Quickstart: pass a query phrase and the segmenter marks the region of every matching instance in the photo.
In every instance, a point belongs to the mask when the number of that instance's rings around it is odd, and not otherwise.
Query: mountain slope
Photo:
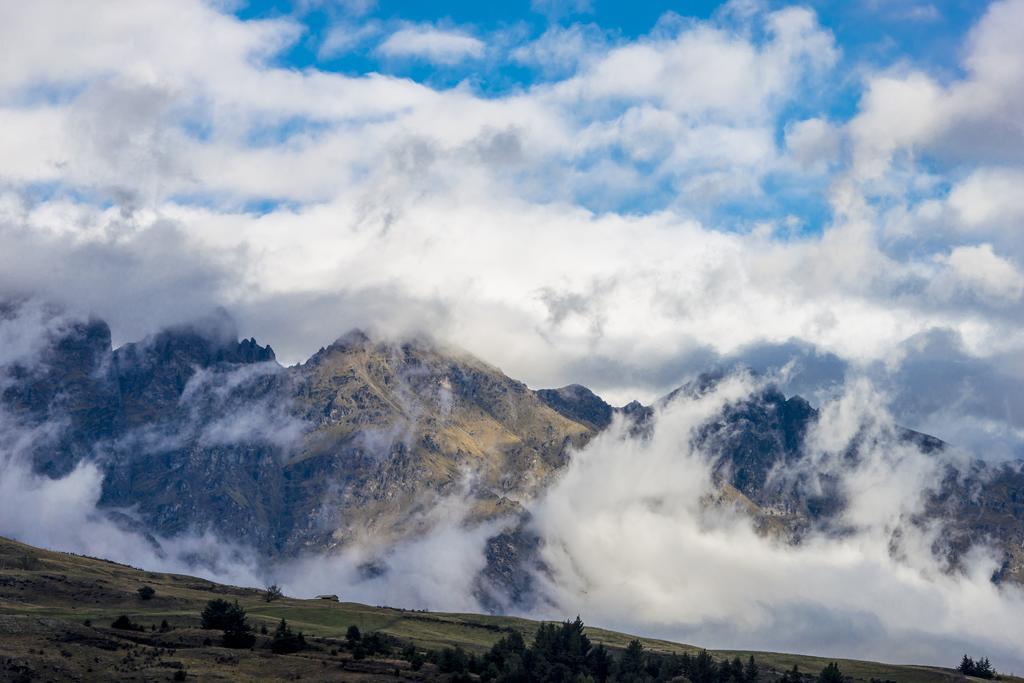
[[[459,646],[471,652],[481,652],[513,629],[530,641],[540,622],[508,617],[399,610],[341,602],[284,598],[267,603],[260,590],[223,585],[190,576],[147,572],[103,560],[43,550],[0,537],[0,678],[7,680],[171,680],[176,671],[187,671],[188,680],[350,680],[446,680],[431,663],[415,673],[406,661],[394,656],[374,656],[358,661],[343,646],[348,626],[357,625],[363,633],[376,631],[425,649]],[[236,600],[245,608],[253,625],[273,628],[281,618],[307,635],[313,648],[294,655],[274,655],[265,649],[266,636],[259,636],[255,650],[230,650],[217,646],[217,632],[200,630],[199,612],[210,599]],[[889,680],[901,683],[953,683],[967,680],[950,669],[822,658],[778,653],[711,651],[717,659],[754,655],[761,668],[761,681],[773,680],[796,664],[802,671],[813,674],[835,660],[851,681]],[[620,653],[634,636],[588,626],[589,639]],[[694,652],[697,647],[641,637],[645,650],[656,653]],[[121,631],[108,627],[122,613],[147,630],[143,632]],[[140,600],[136,590],[145,585],[157,591],[151,600]],[[1016,683],[1023,679],[1004,677],[1005,682]],[[166,620],[169,630],[155,630]]]

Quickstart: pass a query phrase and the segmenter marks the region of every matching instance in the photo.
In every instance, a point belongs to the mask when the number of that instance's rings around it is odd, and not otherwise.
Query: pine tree
[[[282,618],[271,639],[270,646],[272,651],[276,654],[285,654],[297,652],[304,650],[307,645],[302,632],[295,634],[287,624],[286,620]]]
[[[818,683],[844,683],[844,677],[839,668],[837,662],[831,662],[822,670],[818,677]]]
[[[750,657],[744,669],[743,676],[744,683],[756,683],[759,675],[759,669],[752,655]]]
[[[622,656],[619,666],[620,672],[625,675],[639,675],[643,673],[644,669],[644,649],[639,640],[634,639],[630,642]]]

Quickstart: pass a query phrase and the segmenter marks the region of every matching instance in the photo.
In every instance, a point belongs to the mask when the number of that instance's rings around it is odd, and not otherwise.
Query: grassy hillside
[[[377,656],[356,661],[343,645],[347,628],[356,624],[364,634],[376,631],[429,651],[457,645],[470,652],[483,652],[511,630],[517,630],[530,642],[539,622],[516,618],[471,614],[430,613],[323,600],[280,599],[267,604],[261,590],[222,585],[190,576],[147,572],[108,561],[43,550],[0,538],[0,680],[173,680],[176,672],[187,672],[187,680],[444,680],[431,663],[416,672],[401,658]],[[312,649],[290,655],[273,655],[266,647],[267,637],[259,636],[255,649],[233,650],[219,647],[219,633],[199,629],[201,608],[213,597],[240,602],[254,626],[265,625],[271,632],[282,617],[311,640]],[[878,679],[919,683],[942,683],[967,680],[948,669],[839,660],[842,671],[856,681]],[[796,663],[803,672],[817,673],[829,660],[789,654],[713,652],[716,657],[755,656],[767,682]],[[590,640],[620,652],[634,637],[588,626]],[[695,652],[697,647],[658,640],[640,639],[647,650],[663,653]],[[121,614],[147,629],[139,632],[111,629],[110,624]],[[156,590],[154,598],[142,601],[136,591],[145,584]],[[157,630],[164,620],[170,628],[164,632]]]

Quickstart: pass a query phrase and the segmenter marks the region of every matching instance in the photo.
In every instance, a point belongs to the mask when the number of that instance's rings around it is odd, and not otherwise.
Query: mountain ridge
[[[649,406],[635,402],[615,408],[581,384],[535,391],[467,353],[419,336],[391,342],[354,329],[301,363],[284,368],[271,349],[251,338],[239,340],[231,320],[220,314],[200,323],[164,330],[142,341],[111,348],[109,325],[96,319],[60,327],[33,366],[7,366],[1,399],[6,408],[29,422],[68,420],[58,440],[33,451],[35,469],[59,477],[83,459],[97,458],[105,471],[101,504],[107,510],[135,508],[146,531],[166,537],[206,528],[271,558],[337,551],[358,542],[380,548],[425,532],[433,522],[427,513],[440,501],[455,494],[468,500],[467,524],[503,519],[507,526],[487,543],[488,565],[475,592],[496,611],[529,602],[532,589],[528,567],[538,570],[539,540],[530,529],[525,504],[546,490],[577,451],[618,418],[628,421],[633,435],[642,439],[658,407],[707,390],[722,377],[707,373]],[[744,509],[758,530],[797,543],[814,528],[828,529],[844,505],[838,488],[811,496],[792,483],[771,481],[774,466],[803,458],[803,437],[819,415],[808,402],[769,385],[747,400],[732,404],[694,434],[695,444],[710,455],[719,492],[715,503]],[[999,470],[980,462],[969,477],[948,474],[917,523],[941,520],[949,526],[935,552],[947,554],[951,569],[980,540],[992,542],[1004,555],[996,581],[1024,581],[1024,474],[1008,465]],[[939,440],[904,429],[902,435],[934,450],[946,447]]]

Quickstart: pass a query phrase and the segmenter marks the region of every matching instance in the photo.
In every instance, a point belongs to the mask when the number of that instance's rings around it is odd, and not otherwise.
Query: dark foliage
[[[347,630],[346,634],[346,638],[349,644],[351,645],[361,640],[361,633],[359,628],[355,625],[350,625]]]
[[[844,677],[836,662],[831,662],[821,671],[818,677],[818,683],[843,683]]]
[[[780,683],[801,683],[803,677],[800,673],[798,667],[794,664],[793,668],[790,671],[783,673],[779,680]]]
[[[963,675],[986,679],[992,679],[996,677],[996,673],[987,657],[975,661],[965,653],[957,669]]]
[[[248,625],[245,610],[237,602],[229,603],[222,599],[215,599],[208,602],[201,614],[201,622],[202,628],[220,630],[224,632],[222,643],[225,647],[238,649],[252,647],[255,641],[255,637],[250,626]]]
[[[296,633],[291,630],[286,621],[282,618],[270,641],[270,648],[276,654],[286,654],[299,652],[307,648],[307,644],[303,635],[301,632]]]
[[[280,598],[283,597],[283,593],[280,587],[276,584],[272,584],[267,586],[264,593],[264,600],[267,602],[271,602]]]
[[[137,590],[140,599],[145,600],[150,600],[156,593],[155,589],[149,586],[144,585]]]
[[[683,677],[694,683],[756,683],[759,675],[758,668],[752,657],[745,665],[738,658],[718,664],[705,650],[696,654],[668,655],[647,652],[639,640],[632,641],[617,661],[603,645],[594,646],[586,634],[583,623],[578,617],[574,621],[540,625],[529,647],[518,632],[510,632],[479,658],[458,648],[451,648],[429,654],[430,661],[434,662],[441,672],[452,675],[452,681],[475,673],[482,683],[545,683],[581,681],[639,683],[667,681]],[[411,645],[403,651],[403,656],[410,661],[418,654]]]
[[[121,615],[111,623],[111,628],[122,630],[140,631],[145,631],[145,627],[134,623],[125,615]]]

